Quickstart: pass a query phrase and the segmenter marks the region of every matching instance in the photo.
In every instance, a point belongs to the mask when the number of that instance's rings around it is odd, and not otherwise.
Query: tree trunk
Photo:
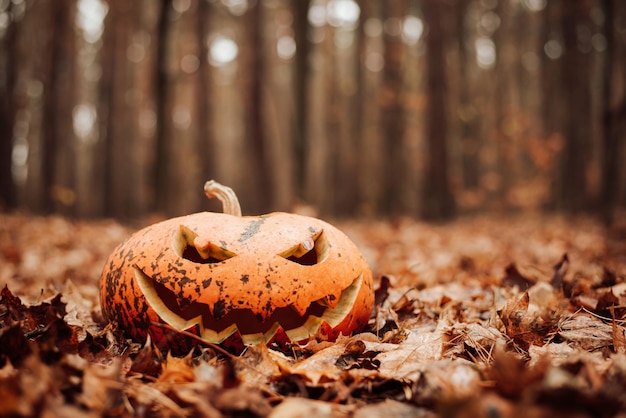
[[[155,191],[155,200],[156,210],[165,211],[167,207],[168,194],[165,187],[167,180],[168,172],[166,168],[168,159],[166,126],[168,125],[168,102],[169,98],[168,77],[168,56],[171,50],[168,40],[168,35],[171,26],[172,0],[164,0],[158,17],[155,34],[155,66],[153,70],[154,80],[156,125],[155,130],[155,166],[151,172],[153,176],[153,187]]]
[[[562,153],[556,195],[558,202],[558,207],[570,213],[577,213],[586,208],[587,199],[586,170],[587,166],[586,155],[591,130],[589,76],[589,56],[578,48],[578,28],[590,24],[588,16],[587,4],[586,0],[566,0],[562,8],[562,28],[564,43],[564,52],[561,62],[561,69],[563,88],[563,106],[565,110],[564,131],[565,141]]]
[[[459,85],[460,129],[461,167],[462,184],[464,189],[469,190],[476,190],[479,186],[479,164],[478,155],[480,143],[479,138],[479,128],[478,124],[479,118],[478,112],[473,102],[472,96],[470,91],[472,82],[470,69],[474,64],[472,63],[471,50],[468,51],[468,35],[465,30],[465,22],[467,10],[471,3],[470,0],[462,0],[459,5],[459,9],[456,16],[456,24],[459,55]]]
[[[601,119],[602,127],[602,144],[603,148],[602,161],[600,208],[600,213],[607,224],[611,224],[614,220],[616,209],[619,203],[621,189],[624,185],[623,175],[626,171],[623,166],[624,150],[626,131],[626,76],[624,76],[626,45],[626,41],[622,38],[621,42],[616,42],[615,36],[617,19],[626,19],[626,7],[622,4],[617,4],[612,0],[603,0],[602,5],[605,18],[604,34],[606,39],[606,49],[604,55],[602,83]]]
[[[67,215],[72,213],[75,201],[74,180],[74,156],[75,146],[72,128],[72,110],[74,106],[74,73],[75,37],[73,29],[74,15],[73,1],[61,1],[54,4],[49,11],[49,20],[50,35],[48,39],[47,60],[45,64],[44,85],[44,97],[42,121],[42,171],[43,191],[41,207],[46,213],[54,211]]]
[[[265,44],[264,24],[263,20],[265,16],[263,3],[257,2],[249,13],[247,29],[249,64],[244,66],[249,84],[250,97],[244,110],[247,114],[248,122],[246,132],[252,151],[250,155],[252,159],[253,170],[256,174],[253,178],[254,188],[250,191],[254,193],[255,210],[261,213],[267,212],[274,197],[274,190],[270,186],[269,176],[272,168],[268,163],[268,142],[274,140],[265,136],[266,130],[264,112],[266,98],[264,94],[267,67]]]
[[[307,81],[309,76],[309,41],[307,36],[309,31],[308,14],[310,4],[310,0],[291,0],[294,18],[294,22],[293,26],[296,45],[294,84],[295,109],[294,140],[295,184],[296,190],[303,190],[305,183],[305,153],[307,137],[307,121],[306,117],[308,109],[308,98],[306,92]]]
[[[13,133],[15,116],[15,99],[14,92],[18,59],[17,50],[17,31],[18,23],[13,20],[10,20],[3,36],[0,40],[0,210],[16,208],[18,202],[16,189],[12,172],[12,156],[14,144],[14,137]],[[10,2],[6,11],[8,16],[12,15],[13,4]]]
[[[446,15],[444,4],[439,0],[427,0],[424,5],[424,13],[425,19],[430,29],[426,39],[427,55],[427,85],[426,89],[428,100],[426,123],[427,158],[423,202],[423,218],[434,220],[442,220],[449,219],[454,215],[455,207],[448,177],[448,167],[447,128],[448,124],[447,81],[445,57],[446,45],[446,35],[444,19]]]
[[[405,46],[399,34],[386,30],[383,35],[384,47],[384,65],[383,74],[381,120],[382,136],[385,140],[383,172],[379,174],[384,178],[383,195],[380,204],[380,211],[385,214],[394,215],[402,213],[405,208],[405,193],[407,192],[403,186],[406,173],[406,163],[404,141],[405,132],[403,63],[405,59]],[[409,5],[407,1],[394,1],[383,6],[382,13],[385,25],[400,25],[403,19],[407,14]]]

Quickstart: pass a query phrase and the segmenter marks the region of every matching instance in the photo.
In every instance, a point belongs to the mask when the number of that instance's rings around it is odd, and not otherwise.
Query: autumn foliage
[[[1,215],[0,224],[0,416],[273,416],[405,416],[492,417],[613,416],[626,411],[626,339],[623,328],[626,315],[626,228],[618,224],[609,229],[587,219],[538,218],[466,219],[445,225],[432,225],[406,220],[391,222],[340,223],[340,227],[356,242],[371,263],[376,277],[376,308],[365,332],[340,338],[336,343],[313,342],[284,351],[262,345],[250,347],[239,357],[214,346],[198,347],[182,358],[155,349],[149,341],[143,346],[124,339],[114,325],[105,323],[99,307],[97,281],[105,258],[133,229],[111,222],[72,222],[60,217],[35,218],[18,215]]]

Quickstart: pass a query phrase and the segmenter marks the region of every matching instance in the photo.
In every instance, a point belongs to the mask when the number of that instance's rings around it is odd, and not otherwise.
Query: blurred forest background
[[[202,195],[203,182],[211,177],[234,188],[246,214],[254,214],[306,205],[329,216],[413,216],[434,220],[481,211],[507,212],[532,211],[592,212],[610,220],[626,203],[626,2],[615,0],[123,0],[0,0],[0,208],[83,217],[111,216],[127,219],[157,212],[172,216],[216,207]]]

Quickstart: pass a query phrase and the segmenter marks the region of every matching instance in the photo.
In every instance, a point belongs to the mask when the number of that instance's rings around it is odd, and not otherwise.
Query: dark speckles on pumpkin
[[[242,275],[240,280],[243,284],[247,284],[249,281],[249,276],[247,275]]]
[[[181,286],[183,286],[192,281],[189,277],[185,276],[181,278],[179,282]]]
[[[269,279],[266,279],[266,283],[265,287],[268,289],[271,289],[272,288],[272,284]]]
[[[213,279],[211,278],[209,278],[202,281],[202,284],[205,289],[209,287],[210,286]]]

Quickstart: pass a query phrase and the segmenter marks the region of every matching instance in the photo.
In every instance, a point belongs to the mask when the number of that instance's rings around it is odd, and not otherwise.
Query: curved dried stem
[[[224,213],[235,216],[242,216],[240,205],[237,197],[234,191],[230,188],[219,183],[214,180],[208,180],[204,186],[204,192],[208,198],[217,198],[222,204]]]

